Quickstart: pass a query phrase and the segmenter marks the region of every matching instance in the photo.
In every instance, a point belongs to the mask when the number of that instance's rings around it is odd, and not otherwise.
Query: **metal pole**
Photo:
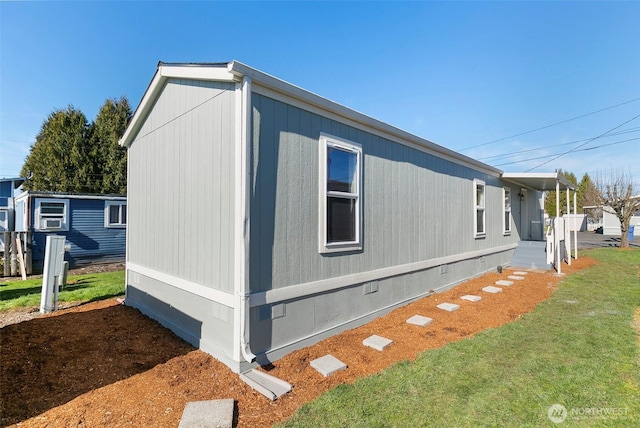
[[[576,261],[578,258],[578,242],[577,244],[578,231],[576,227],[574,230],[574,238],[575,248],[574,252]],[[574,210],[574,214],[578,213],[577,212],[577,191],[574,190],[573,198]]]
[[[559,243],[557,226],[559,222],[560,216],[559,218],[560,210],[560,184],[558,179],[556,182],[556,217],[554,220],[554,243],[556,251],[556,269],[558,274],[561,274],[561,258],[560,247]]]
[[[570,189],[571,188],[567,187],[567,218],[565,222],[565,243],[567,243],[567,261],[568,265],[571,265],[571,250],[572,246],[571,241],[571,231],[569,226],[570,214]],[[574,216],[575,218],[575,211]]]

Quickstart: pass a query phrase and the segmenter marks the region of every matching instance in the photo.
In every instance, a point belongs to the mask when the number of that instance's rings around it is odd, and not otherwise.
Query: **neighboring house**
[[[620,221],[617,216],[610,207],[603,207],[602,212],[602,227],[603,235],[610,236],[621,236],[621,226]],[[640,211],[637,211],[631,218],[629,225],[635,227],[634,236],[640,236]],[[637,196],[633,198],[640,198],[640,196]]]
[[[587,230],[588,218],[587,214],[574,214],[566,215],[562,216],[567,220],[568,231],[576,231],[583,232]]]
[[[126,197],[119,195],[96,195],[41,192],[25,192],[15,197],[15,231],[32,231],[31,242],[33,271],[42,270],[45,252],[46,236],[52,234],[65,236],[68,250],[65,254],[65,260],[69,262],[71,268],[93,262],[109,262],[124,261],[125,256],[127,207]]]
[[[451,287],[471,277],[509,265],[520,240],[544,240],[542,191],[572,189],[572,185],[557,174],[510,174],[413,135],[234,61],[214,64],[160,64],[120,143],[128,148],[127,304],[134,306],[240,373],[250,367],[255,359],[262,365],[347,328],[352,328],[418,298]]]
[[[1,178],[0,181],[0,252],[4,252],[4,237],[3,232],[8,231],[12,231],[14,227],[14,211],[15,207],[14,200],[14,194],[16,191],[25,180],[21,178]]]

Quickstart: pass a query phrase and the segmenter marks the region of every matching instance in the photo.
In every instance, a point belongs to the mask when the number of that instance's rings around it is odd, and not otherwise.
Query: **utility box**
[[[41,298],[40,313],[48,313],[57,309],[58,286],[62,279],[66,237],[55,235],[48,235],[46,239],[45,255],[43,277]]]

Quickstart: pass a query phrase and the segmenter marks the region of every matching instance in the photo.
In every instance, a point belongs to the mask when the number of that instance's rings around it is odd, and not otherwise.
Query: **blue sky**
[[[614,170],[628,172],[640,183],[640,117],[640,83],[640,2],[171,2],[0,2],[0,177],[17,175],[44,120],[55,109],[72,105],[84,112],[90,122],[106,99],[126,95],[135,109],[159,62],[215,62],[235,59],[356,110],[507,171],[549,172],[561,167],[579,176],[605,174]],[[587,143],[579,150],[537,167],[553,158],[544,156],[566,152]],[[588,142],[612,129],[609,134]]]

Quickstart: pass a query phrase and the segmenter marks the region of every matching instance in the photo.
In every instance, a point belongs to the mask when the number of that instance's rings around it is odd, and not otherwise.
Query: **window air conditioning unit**
[[[58,229],[62,228],[62,219],[43,219],[42,222],[42,230],[45,230]]]

